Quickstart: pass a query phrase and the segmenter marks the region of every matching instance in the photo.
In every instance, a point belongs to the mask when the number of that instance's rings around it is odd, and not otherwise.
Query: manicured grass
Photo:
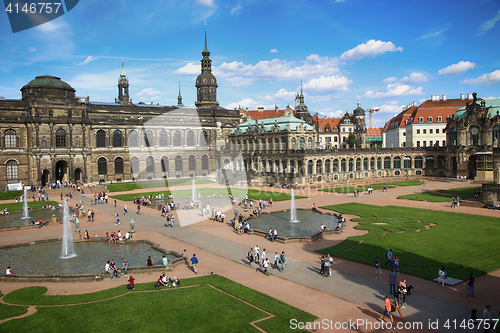
[[[17,190],[15,191],[10,191],[0,192],[0,200],[7,200],[14,199],[17,197],[23,196],[24,195],[24,191],[22,190]]]
[[[4,210],[6,207],[9,212],[22,211],[23,207],[23,202],[18,202],[20,203],[11,203],[1,204],[0,202],[0,210]],[[57,206],[60,203],[53,201],[38,201],[34,202],[32,201],[28,201],[28,207],[32,209],[40,209],[42,206],[53,205]]]
[[[460,197],[464,199],[474,198],[474,191],[480,191],[482,187],[466,187],[464,188],[459,188],[448,190],[440,190],[437,192],[425,192],[400,196],[399,195],[398,199],[404,199],[420,201],[439,202],[444,202],[451,201],[453,197]]]
[[[360,185],[342,186],[337,186],[329,188],[323,189],[321,190],[326,192],[345,193],[353,193],[354,189],[358,190],[360,192],[364,192],[368,190],[368,188],[373,188],[374,191],[380,190],[384,189],[383,188],[386,184],[389,189],[394,188],[397,186],[412,186],[421,185],[422,183],[421,181],[413,180],[412,181],[408,180],[409,181],[396,181],[380,183],[364,184]]]
[[[12,317],[18,316],[24,314],[27,310],[27,306],[17,306],[0,303],[0,320]],[[2,294],[0,294],[1,298]]]
[[[50,296],[37,294],[47,291],[44,287],[26,288],[11,293],[5,301],[25,304],[73,304],[95,300],[103,300],[99,302],[70,306],[48,307],[37,308],[37,313],[26,318],[13,320],[0,325],[0,331],[30,331],[45,332],[64,331],[69,327],[75,332],[103,331],[103,327],[108,331],[139,331],[148,332],[154,330],[180,332],[256,332],[249,322],[269,316],[262,309],[276,316],[256,324],[267,332],[282,332],[289,331],[289,323],[292,317],[304,322],[316,320],[315,316],[290,306],[271,297],[238,284],[219,275],[213,275],[182,280],[181,286],[194,286],[190,288],[162,289],[153,288],[153,283],[137,284],[134,291],[128,292],[124,285],[100,292],[83,295]],[[105,296],[110,297],[122,294],[126,292],[123,296],[104,300]],[[245,303],[231,295],[246,301],[254,306]],[[114,324],[110,326],[110,314]]]
[[[350,237],[336,246],[320,250],[319,252],[367,264],[372,266],[375,257],[379,255],[382,268],[385,263],[385,255],[391,247],[394,254],[400,256],[400,271],[406,273],[428,279],[436,278],[439,267],[444,264],[448,276],[465,280],[471,272],[477,277],[500,268],[500,249],[498,245],[498,233],[500,229],[498,218],[450,212],[445,212],[413,208],[390,206],[376,206],[353,203],[322,207],[347,214],[353,214],[361,217],[352,220],[362,222],[355,229],[368,230],[368,234],[362,236]],[[432,223],[436,224],[429,231],[426,227]],[[380,225],[374,223],[386,223]],[[415,231],[421,229],[420,233]]]
[[[118,184],[107,184],[107,190],[110,192],[114,192],[131,191],[136,189],[170,187],[188,185],[192,185],[192,180],[185,179],[183,180],[157,181],[147,182],[128,183]],[[206,184],[213,183],[213,181],[206,179],[199,179],[194,182],[199,185],[202,184]]]
[[[273,192],[250,189],[235,189],[227,188],[229,189],[211,188],[201,188],[197,189],[197,193],[200,193],[202,197],[207,197],[211,196],[215,193],[217,195],[222,194],[223,197],[227,197],[228,193],[233,193],[234,197],[239,197],[241,195],[248,195],[249,199],[257,200],[259,199],[268,200],[271,196],[275,202],[276,201],[290,200],[291,196],[290,194],[282,192]],[[142,193],[135,193],[116,195],[111,196],[112,198],[127,201],[133,201],[135,197],[144,195],[147,198],[150,194],[154,197],[162,193],[166,198],[171,192],[174,197],[191,197],[192,193],[191,189],[187,190],[163,191],[158,191]],[[306,198],[302,196],[296,196],[297,199]]]

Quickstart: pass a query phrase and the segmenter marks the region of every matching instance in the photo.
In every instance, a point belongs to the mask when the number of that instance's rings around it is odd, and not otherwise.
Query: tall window
[[[115,174],[123,174],[123,169],[124,171],[123,164],[123,158],[121,157],[116,157],[114,161]]]
[[[195,171],[196,169],[196,157],[194,155],[190,155],[188,159],[189,169],[191,171]]]
[[[18,179],[18,166],[17,162],[13,160],[9,160],[6,164],[6,170],[7,180],[13,180]]]
[[[375,162],[376,164],[375,159],[373,156],[370,160],[370,170],[375,170]]]
[[[330,174],[331,167],[330,166],[331,162],[330,159],[326,159],[328,160],[325,160],[325,172],[326,174]]]
[[[194,132],[190,130],[189,132],[188,130],[187,137],[187,146],[193,146],[195,145],[194,140],[195,142],[194,137]]]
[[[203,130],[200,135],[200,144],[201,146],[205,146],[209,143],[208,136],[207,132]]]
[[[395,156],[397,157],[394,157],[393,161],[393,165],[394,169],[400,169],[401,167],[401,158],[399,156]]]
[[[131,160],[131,171],[134,175],[138,175],[140,172],[140,166],[138,157],[132,157]]]
[[[107,162],[106,158],[102,157],[100,158],[99,158],[97,162],[98,166],[98,174],[101,175],[106,175],[107,173]]]
[[[274,140],[274,150],[276,151],[280,150],[279,144],[279,140],[280,139],[276,138]]]
[[[282,150],[286,150],[288,149],[287,146],[287,139],[286,137],[282,137],[281,142],[281,148]]]
[[[105,147],[106,143],[106,134],[104,130],[98,130],[96,133],[96,147]]]
[[[268,150],[272,150],[273,149],[272,146],[272,140],[270,137],[268,140]]]
[[[420,169],[423,168],[423,158],[421,156],[417,156],[415,159],[415,167],[416,169]]]
[[[168,142],[167,139],[167,132],[163,130],[159,133],[159,146],[162,147],[166,147]]]
[[[426,159],[425,167],[428,168],[433,168],[435,167],[434,162],[434,157],[432,156],[427,156]]]
[[[356,160],[356,171],[360,171],[361,169],[361,160],[362,159],[358,158]]]
[[[147,130],[144,134],[144,138],[145,146],[148,147],[152,147],[154,145],[153,138],[153,134],[151,130]]]
[[[382,159],[383,158],[379,157],[377,159],[377,168],[378,170],[382,169]]]
[[[495,144],[495,138],[497,142],[499,145],[500,143],[500,125],[495,125],[492,130],[492,145]]]
[[[323,172],[322,167],[322,161],[320,160],[319,159],[316,163],[316,172],[317,174],[321,174],[323,173],[322,170]]]
[[[291,149],[295,150],[296,148],[296,138],[292,138],[291,141]]]
[[[183,160],[181,156],[179,155],[178,154],[175,158],[175,171],[183,171]]]
[[[148,156],[146,159],[146,172],[149,173],[154,173],[154,158],[152,156]]]
[[[310,149],[314,148],[312,146],[312,138],[310,138],[312,137],[308,138],[308,144],[307,148]]]
[[[314,164],[312,160],[309,160],[307,164],[308,175],[312,175],[313,173],[313,168]]]
[[[363,161],[363,170],[369,170],[369,162],[368,158],[364,158]]]
[[[161,164],[162,172],[168,172],[169,170],[168,157],[164,156],[162,156],[161,159]]]
[[[455,146],[457,145],[457,132],[456,128],[451,128],[450,131],[450,145]]]
[[[384,169],[390,169],[391,167],[391,161],[390,157],[385,157],[384,160]]]
[[[338,173],[339,169],[339,163],[338,159],[334,159],[333,164],[333,173]]]
[[[354,171],[354,160],[351,158],[348,163],[349,171],[350,172]]]
[[[132,147],[137,147],[138,145],[138,135],[137,131],[133,130],[129,132],[129,146]],[[139,172],[138,170],[137,172]]]
[[[66,133],[64,129],[60,129],[56,130],[56,147],[66,147]]]
[[[304,138],[300,138],[299,143],[299,147],[300,149],[304,149],[305,147],[305,140]]]
[[[261,142],[261,149],[265,151],[266,149],[266,139],[262,139]]]
[[[341,172],[346,172],[347,168],[346,170],[346,159],[342,159],[341,162]]]
[[[175,147],[181,146],[181,135],[180,131],[176,130],[173,135],[173,146],[177,146]]]
[[[404,158],[404,169],[411,169],[411,166],[412,162],[411,157],[407,156],[406,156]]]
[[[122,132],[119,130],[115,130],[113,133],[113,147],[122,147]]]
[[[13,129],[9,129],[5,131],[4,139],[5,147],[6,148],[17,148],[17,140],[16,133]]]
[[[203,155],[202,158],[202,170],[208,170],[209,168],[209,159],[207,155]]]

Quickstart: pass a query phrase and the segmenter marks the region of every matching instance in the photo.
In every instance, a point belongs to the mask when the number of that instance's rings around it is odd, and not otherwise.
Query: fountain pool
[[[51,209],[42,209],[36,210],[29,211],[29,219],[23,219],[23,213],[21,212],[11,213],[7,215],[0,215],[0,229],[15,227],[20,227],[30,225],[31,221],[38,221],[39,219],[43,219],[43,221],[50,221],[53,213]],[[56,217],[58,220],[62,219],[63,213],[62,209],[56,209],[55,212]]]

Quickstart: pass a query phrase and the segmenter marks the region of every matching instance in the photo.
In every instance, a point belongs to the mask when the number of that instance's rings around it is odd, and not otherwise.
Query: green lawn
[[[9,305],[1,303],[0,304],[0,320],[21,315],[27,312],[27,307],[25,306],[21,306]],[[1,298],[2,294],[0,294]]]
[[[384,189],[383,188],[386,184],[389,189],[394,188],[397,186],[412,186],[421,185],[422,183],[421,181],[413,180],[409,181],[396,181],[380,183],[364,184],[360,185],[340,186],[331,187],[331,188],[322,189],[322,191],[328,192],[343,193],[353,193],[354,189],[358,190],[359,192],[363,192],[367,191],[371,187],[375,191]]]
[[[185,179],[181,180],[159,181],[130,183],[114,184],[107,184],[107,190],[110,192],[114,192],[131,191],[136,189],[151,188],[160,188],[165,187],[163,188],[178,186],[191,185],[193,180]],[[213,183],[213,181],[206,179],[198,179],[194,182],[199,185],[202,184],[206,184]]]
[[[449,190],[440,190],[436,192],[425,192],[400,196],[399,195],[398,199],[404,199],[420,201],[440,202],[444,202],[451,201],[453,196],[454,197],[458,196],[464,199],[474,198],[474,191],[481,191],[481,187],[466,187],[462,188],[458,188]]]
[[[15,191],[10,191],[0,192],[0,200],[7,200],[14,199],[19,196],[23,196],[24,195],[24,191],[22,190],[17,190]]]
[[[155,331],[194,332],[259,332],[248,323],[269,316],[262,309],[276,316],[256,324],[267,332],[288,332],[292,317],[304,322],[316,320],[315,316],[295,308],[264,294],[238,284],[219,275],[214,275],[181,280],[181,286],[194,286],[190,288],[168,288],[158,289],[153,287],[153,283],[136,284],[136,290],[129,292],[124,285],[100,292],[81,295],[70,295],[56,296],[44,295],[46,287],[30,287],[17,290],[5,296],[5,302],[27,305],[52,305],[77,304],[72,306],[38,307],[35,314],[25,318],[12,320],[0,325],[0,331],[11,332],[29,331],[44,332],[56,332],[67,330],[69,326],[73,332],[111,331],[109,332],[134,331],[146,332]],[[78,303],[93,301],[97,302],[85,304]],[[115,298],[108,297],[123,295]],[[251,304],[246,304],[243,300]]]
[[[498,247],[498,234],[500,230],[498,218],[450,212],[444,212],[422,209],[393,206],[376,206],[354,203],[322,207],[340,212],[357,215],[362,218],[352,220],[362,222],[355,228],[370,231],[365,235],[348,238],[336,246],[324,249],[319,252],[367,264],[372,266],[375,257],[379,255],[382,266],[385,262],[385,255],[391,247],[395,255],[399,255],[401,272],[429,279],[436,279],[439,266],[444,265],[449,276],[465,280],[471,272],[477,277],[500,268],[500,247]],[[426,227],[432,223],[436,224],[429,231]],[[385,223],[380,226],[374,223]],[[415,231],[421,229],[420,233]]]
[[[6,203],[4,204],[0,203],[0,210],[4,210],[6,207],[9,212],[22,211],[23,209],[23,204],[24,203],[21,202],[17,203]],[[40,209],[42,206],[53,205],[57,206],[60,203],[53,201],[38,201],[34,202],[32,201],[28,201],[28,207],[29,207],[34,210],[35,209]]]
[[[282,192],[272,192],[249,189],[248,190],[244,189],[230,188],[226,189],[214,188],[201,188],[196,191],[203,197],[211,196],[215,193],[217,195],[222,194],[222,196],[227,197],[228,193],[233,193],[234,197],[239,197],[241,195],[248,195],[249,199],[257,200],[259,199],[268,200],[271,196],[274,202],[286,200],[290,200],[291,196],[290,194]],[[111,196],[112,198],[127,201],[133,201],[135,197],[144,195],[146,198],[150,195],[156,196],[159,194],[163,193],[164,197],[168,197],[171,192],[174,197],[191,197],[192,193],[192,189],[185,189],[187,190],[163,191],[158,191],[142,193],[135,193],[116,195]],[[306,198],[303,196],[296,196],[297,199]]]

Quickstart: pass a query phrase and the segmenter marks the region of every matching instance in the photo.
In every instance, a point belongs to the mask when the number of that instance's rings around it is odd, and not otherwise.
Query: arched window
[[[194,138],[195,140],[194,136],[194,132],[190,130],[189,132],[188,130],[187,137],[187,146],[193,146],[195,145]]]
[[[64,129],[60,129],[56,130],[56,147],[66,147],[66,133]]]
[[[104,130],[98,130],[96,133],[96,147],[105,147],[106,145],[106,134]]]
[[[115,130],[113,133],[113,147],[121,147],[123,146],[122,139],[122,132],[119,130]]]
[[[122,157],[116,157],[114,161],[114,164],[115,174],[123,174],[124,168],[124,162]]]
[[[331,162],[330,159],[326,159],[328,160],[325,160],[325,172],[326,174],[330,174],[331,167],[330,166]]]
[[[154,158],[152,156],[148,156],[146,159],[146,172],[149,173],[154,173]]]
[[[18,166],[17,162],[13,160],[9,160],[6,164],[6,172],[7,180],[13,180],[18,179]]]
[[[334,159],[333,162],[333,173],[338,173],[339,171],[339,163],[338,159]]]
[[[253,149],[253,141],[254,140],[250,139],[248,141],[248,150],[252,151]]]
[[[133,130],[131,131],[130,131],[128,140],[129,142],[129,146],[132,147],[138,147],[138,135],[137,131]],[[139,172],[138,170],[137,173]]]
[[[209,157],[207,155],[203,155],[201,161],[202,159],[202,170],[208,170],[209,168]]]
[[[205,146],[209,143],[208,136],[207,132],[203,130],[200,135],[200,144],[201,146]]]
[[[280,150],[279,144],[279,140],[280,139],[276,138],[274,140],[274,150],[278,151],[279,150]]]
[[[131,163],[131,173],[135,174],[133,175],[138,175],[140,172],[140,166],[138,157],[132,157],[130,161]]]
[[[378,170],[382,169],[382,159],[383,158],[379,157],[377,159],[377,168]]]
[[[469,145],[471,145],[476,146],[481,145],[481,136],[480,129],[477,127],[471,127],[469,130],[468,137],[469,135]]]
[[[391,158],[389,157],[385,157],[384,160],[384,169],[390,169],[391,167]]]
[[[169,170],[169,164],[168,157],[166,156],[162,156],[161,159],[161,164],[162,172],[168,172]]]
[[[457,144],[457,132],[456,128],[451,128],[450,130],[450,134],[449,136],[450,140],[449,144],[452,146],[456,146]]]
[[[280,161],[278,160],[275,161],[276,172],[280,172]]]
[[[443,155],[439,156],[438,157],[437,162],[438,168],[445,168],[446,166],[446,160],[445,156],[441,156]]]
[[[426,158],[426,162],[425,167],[428,168],[433,168],[435,167],[434,162],[434,157],[432,156],[427,156]]]
[[[361,160],[362,159],[358,158],[356,160],[356,171],[361,171]]]
[[[323,173],[322,166],[322,161],[320,160],[319,159],[316,163],[316,174],[321,174]]]
[[[313,174],[313,170],[314,164],[312,160],[308,160],[307,165],[308,175],[312,175]]]
[[[230,161],[229,159],[225,159],[224,162],[223,168],[226,170],[230,170]]]
[[[175,170],[176,172],[183,171],[183,160],[182,156],[178,155],[175,158]]]
[[[286,137],[282,137],[281,142],[281,148],[282,150],[286,150],[288,149],[287,146],[287,139]]]
[[[162,130],[159,134],[159,146],[162,147],[166,147],[168,144],[168,136],[166,131]]]
[[[154,146],[153,135],[152,131],[150,130],[146,130],[144,135],[144,139],[145,145],[146,147],[150,147]]]
[[[423,157],[419,156],[418,155],[415,159],[415,167],[416,169],[420,169],[423,168]]]
[[[308,144],[307,148],[310,149],[314,148],[313,147],[312,142],[313,144],[313,141],[311,137],[309,137],[308,140]]]
[[[290,173],[295,174],[296,170],[295,169],[295,161],[291,160],[293,161],[290,161]]]
[[[363,170],[369,170],[369,162],[368,158],[364,158],[363,161]]]
[[[373,156],[370,160],[370,170],[375,170],[376,162],[375,163],[375,159]]]
[[[242,150],[245,151],[247,150],[247,141],[245,138],[242,142]]]
[[[17,148],[17,139],[16,132],[12,129],[7,129],[4,134],[4,138],[5,148]]]
[[[272,140],[270,137],[268,140],[268,150],[272,150],[273,149],[272,146]]]
[[[254,143],[255,147],[255,150],[259,150],[259,140],[255,139]]]
[[[196,169],[196,157],[194,155],[190,155],[188,159],[189,169],[189,171],[195,171]]]
[[[400,169],[401,167],[401,158],[399,156],[395,156],[397,157],[394,157],[393,161],[393,165],[394,169]]]
[[[305,140],[304,138],[300,138],[299,145],[299,149],[304,149],[305,147]]]
[[[97,162],[98,166],[98,174],[101,175],[107,175],[107,162],[106,158],[102,157],[100,157]]]
[[[265,151],[266,149],[266,139],[262,139],[261,142],[261,149]]]
[[[495,143],[495,140],[496,138],[497,144],[500,144],[500,125],[495,125],[492,129],[492,145],[496,144]]]
[[[294,150],[296,149],[296,138],[292,138],[291,141],[291,149]]]
[[[349,166],[349,172],[355,171],[354,170],[354,159],[352,158],[350,158],[348,162],[349,162],[348,168]]]
[[[177,146],[175,147],[181,146],[181,135],[180,131],[176,130],[173,135],[173,146]]]
[[[346,172],[346,159],[342,159],[341,162],[341,172]]]
[[[411,169],[412,165],[412,160],[410,156],[405,156],[404,159],[404,169]]]

